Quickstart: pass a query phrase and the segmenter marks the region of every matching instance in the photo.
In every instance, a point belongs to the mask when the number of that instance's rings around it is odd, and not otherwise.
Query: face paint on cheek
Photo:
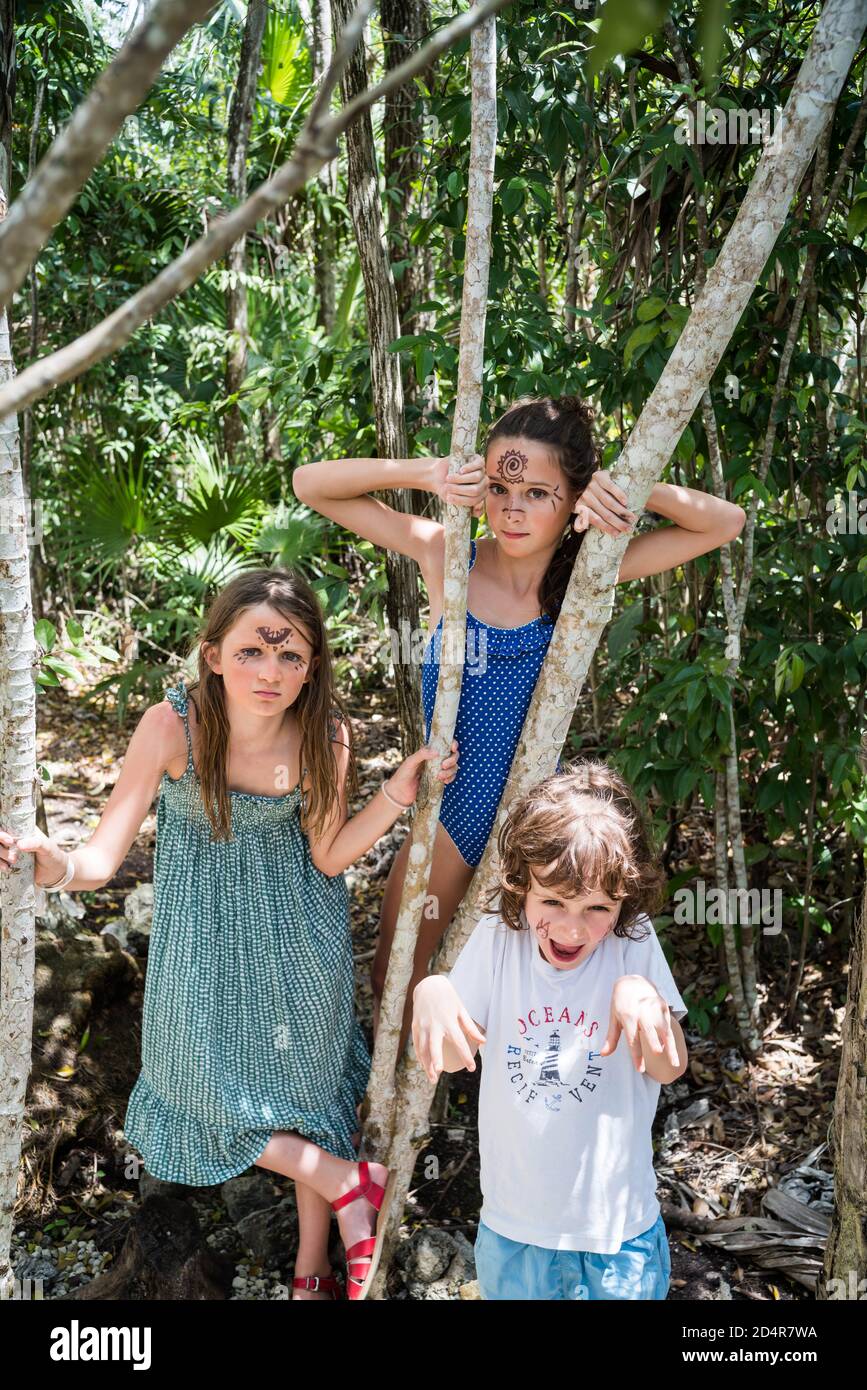
[[[507,450],[498,460],[496,466],[497,475],[505,482],[521,482],[529,463],[527,456],[516,450]]]
[[[552,509],[556,512],[558,506],[563,500],[560,492],[559,485],[555,485],[553,492],[553,495],[551,499],[552,503]]]
[[[536,933],[540,940],[546,940],[549,934],[550,924],[547,920],[541,919],[535,926]]]

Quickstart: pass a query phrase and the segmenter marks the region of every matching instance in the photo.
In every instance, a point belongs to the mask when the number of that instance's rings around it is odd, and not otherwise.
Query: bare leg
[[[299,1185],[306,1185],[326,1203],[330,1203],[351,1190],[360,1182],[359,1164],[333,1156],[295,1132],[276,1130],[255,1164],[290,1177]],[[372,1235],[376,1226],[377,1212],[368,1201],[358,1200],[350,1203],[335,1213],[345,1249]],[[383,1164],[370,1162],[369,1167],[372,1180],[384,1186],[388,1176],[388,1169]],[[303,1210],[299,1200],[299,1224]]]
[[[306,1183],[296,1182],[295,1187],[299,1226],[299,1241],[293,1273],[299,1277],[318,1275],[327,1276],[332,1273],[328,1255],[328,1244],[331,1220],[331,1210],[328,1202]],[[331,1301],[332,1295],[326,1290],[295,1289],[292,1293],[293,1300]]]
[[[438,823],[428,893],[432,900],[430,917],[423,915],[415,954],[412,978],[408,990],[399,1050],[402,1054],[411,1026],[413,988],[427,974],[430,958],[442,939],[472,879],[475,868],[464,861],[447,831]],[[374,998],[374,1033],[378,1028],[380,1002],[385,981],[408,859],[410,840],[408,835],[392,865],[383,895],[378,944],[372,968],[372,983]]]

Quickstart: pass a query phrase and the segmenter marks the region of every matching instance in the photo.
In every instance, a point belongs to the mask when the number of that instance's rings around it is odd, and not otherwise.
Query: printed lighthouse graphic
[[[559,1086],[563,1084],[559,1073],[560,1033],[556,1030],[549,1035],[548,1046],[547,1050],[541,1055],[538,1085],[548,1085]]]

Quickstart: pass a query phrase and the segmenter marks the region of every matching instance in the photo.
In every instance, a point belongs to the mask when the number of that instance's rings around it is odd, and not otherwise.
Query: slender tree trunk
[[[258,71],[267,12],[266,0],[249,0],[247,9],[236,83],[229,112],[227,190],[231,204],[241,204],[247,196],[247,155],[256,95]],[[227,396],[238,393],[247,373],[248,331],[248,300],[246,282],[246,236],[241,236],[230,248],[227,258],[228,280],[226,299],[228,346],[225,382]],[[243,440],[244,422],[238,402],[229,405],[224,418],[224,439],[227,456],[233,460]]]
[[[491,18],[474,31],[472,41],[472,117],[466,254],[462,305],[458,389],[450,451],[457,468],[473,453],[478,433],[490,256],[490,238],[497,125],[496,86],[496,22]],[[414,820],[410,853],[384,987],[366,1107],[365,1144],[374,1156],[382,1159],[389,1150],[395,1107],[395,1068],[407,989],[411,976],[419,926],[428,888],[443,785],[424,776],[422,801]],[[450,505],[445,508],[445,566],[443,623],[438,682],[430,739],[431,746],[444,750],[450,747],[458,710],[466,641],[466,601],[470,520],[468,509]]]
[[[32,618],[27,528],[28,510],[20,464],[17,419],[8,415],[0,420],[0,826],[17,835],[31,833],[35,826],[37,779],[34,669],[37,657]],[[10,1252],[28,1079],[31,1067],[35,949],[35,895],[32,856],[26,855],[14,873],[0,877],[0,920],[2,924],[2,950],[0,954],[0,1300],[13,1296]],[[12,106],[15,86],[14,0],[0,0],[0,226],[6,216],[11,172]],[[5,310],[0,311],[0,385],[13,376],[13,365],[8,320]]]
[[[866,885],[863,900],[853,931],[840,1065],[833,1121],[833,1140],[835,1203],[830,1236],[826,1250],[824,1268],[817,1287],[817,1298],[863,1298],[867,1267],[867,889]],[[830,1279],[841,1281],[836,1285],[828,1286]]]
[[[35,538],[31,551],[31,584],[33,613],[36,618],[42,618],[45,614],[46,582],[47,578],[41,536]],[[32,500],[34,494],[31,475],[33,446],[33,414],[31,408],[23,412],[21,442],[21,463],[23,488],[25,497]],[[44,77],[37,82],[28,155],[27,181],[32,177],[36,164],[38,149],[38,140],[47,81]],[[28,277],[29,296],[30,300],[29,355],[31,361],[37,356],[39,337],[39,309],[38,280],[34,265]]]
[[[317,175],[315,195],[313,227],[314,249],[314,277],[317,299],[317,324],[330,334],[334,329],[336,306],[336,239],[331,210],[336,191],[336,165],[332,162],[321,167]],[[332,53],[332,22],[329,0],[311,0],[312,58],[314,81],[317,85],[330,64]]]
[[[407,458],[407,446],[399,356],[387,351],[388,344],[400,335],[396,291],[385,241],[373,129],[369,111],[347,130],[348,201],[356,237],[365,289],[372,391],[379,457]],[[421,703],[420,672],[412,659],[413,637],[420,627],[417,566],[409,557],[386,551],[386,570],[388,585],[386,608],[390,630],[398,637],[395,682],[403,755],[421,746],[424,736]],[[347,103],[368,88],[364,48],[359,44],[350,59],[342,81],[343,100]],[[331,0],[334,35],[340,34],[353,7],[352,0]],[[413,510],[403,489],[383,492],[388,504],[404,512]]]
[[[392,90],[385,102],[383,144],[389,254],[395,276],[401,336],[422,332],[434,325],[433,311],[412,312],[413,305],[429,300],[432,269],[429,248],[416,248],[409,243],[408,219],[414,210],[414,190],[422,177],[425,125],[423,112],[415,113],[420,91],[414,81]],[[431,26],[427,0],[383,0],[380,10],[384,44],[386,72],[394,69],[420,42]],[[408,365],[403,377],[406,407],[416,407],[425,395],[425,383],[418,383],[413,368]],[[429,501],[421,493],[410,491],[410,504],[421,513]],[[429,87],[433,77],[431,69],[420,74]]]

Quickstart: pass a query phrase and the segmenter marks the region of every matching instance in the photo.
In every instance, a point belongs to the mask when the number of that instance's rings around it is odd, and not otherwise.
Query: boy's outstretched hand
[[[455,1071],[465,1067],[471,1071],[475,1070],[474,1056],[478,1046],[485,1043],[485,1034],[475,1023],[464,1007],[457,992],[446,977],[433,975],[417,984],[413,994],[413,1011],[412,1034],[416,1055],[431,1082],[435,1082],[443,1070]]]
[[[667,1071],[667,1063],[679,1076],[684,1068],[679,1052],[669,1006],[649,980],[637,975],[623,975],[615,983],[612,995],[608,1035],[599,1056],[607,1056],[613,1053],[619,1041],[621,1032],[625,1033],[637,1071],[646,1074],[645,1049],[658,1057],[662,1073]],[[675,1079],[666,1075],[666,1080]]]

